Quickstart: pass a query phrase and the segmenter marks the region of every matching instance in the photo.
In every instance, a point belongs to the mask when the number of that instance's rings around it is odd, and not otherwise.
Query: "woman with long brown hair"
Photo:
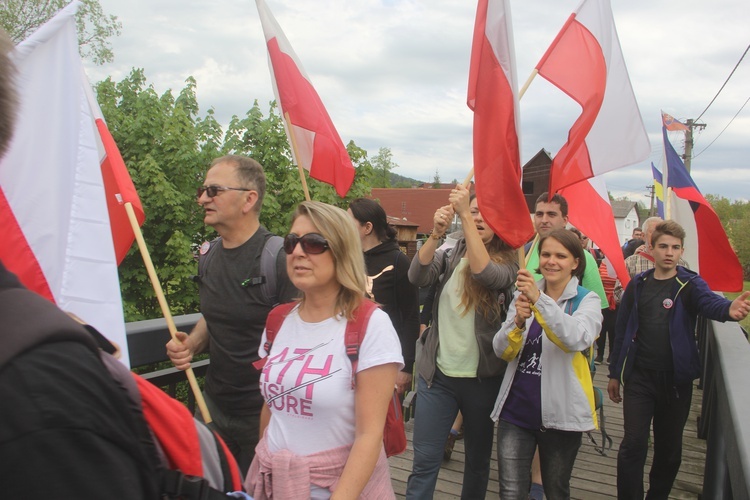
[[[428,286],[438,281],[431,328],[422,334],[423,352],[417,365],[418,379],[418,408],[415,419],[413,469],[408,481],[406,499],[432,498],[450,429],[459,410],[463,415],[466,454],[462,498],[481,499],[486,496],[494,427],[490,414],[502,380],[506,365],[496,357],[492,349],[492,339],[502,323],[512,296],[512,288],[518,268],[513,250],[486,225],[476,200],[463,186],[457,185],[449,197],[449,204],[438,209],[435,214],[433,231],[411,263],[409,278],[417,286]],[[454,214],[460,216],[464,234],[449,254],[436,251],[440,240],[449,227]]]

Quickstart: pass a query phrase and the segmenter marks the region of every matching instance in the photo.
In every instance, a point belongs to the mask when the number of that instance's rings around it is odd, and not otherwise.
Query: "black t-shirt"
[[[262,286],[242,284],[249,278],[260,276],[260,260],[269,232],[261,227],[250,239],[239,247],[228,249],[218,242],[212,250],[213,253],[200,277],[200,295],[201,311],[207,323],[209,331],[211,363],[206,378],[206,390],[210,397],[223,411],[236,414],[255,414],[260,412],[263,402],[259,389],[259,373],[251,364],[258,359],[258,351],[267,316],[272,307],[262,292]],[[297,296],[297,291],[291,283],[286,272],[286,261],[284,252],[280,251],[277,257],[277,297],[281,303],[288,302]]]
[[[665,280],[659,280],[649,276],[646,281],[638,301],[638,331],[636,337],[638,344],[638,354],[636,358],[636,365],[642,368],[665,371],[672,371],[673,367],[672,352],[669,330],[669,314],[673,305],[672,291],[674,287],[676,276]]]

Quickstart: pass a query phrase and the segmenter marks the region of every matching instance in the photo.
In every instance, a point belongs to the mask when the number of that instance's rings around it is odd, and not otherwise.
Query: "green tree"
[[[750,281],[750,202],[738,200],[732,201],[722,196],[707,194],[706,198],[709,202],[717,214],[738,257],[745,271],[745,279]]]
[[[219,143],[220,126],[211,133],[211,113],[203,120],[196,120],[198,108],[195,93],[195,81],[191,78],[175,100],[170,90],[159,97],[152,86],[147,86],[143,70],[135,70],[119,84],[107,79],[96,86],[98,100],[138,191],[146,216],[142,230],[164,292],[173,314],[181,314],[197,311],[197,289],[191,278],[196,272],[194,253],[195,245],[204,239],[206,231],[195,198],[195,190],[201,179],[206,159],[218,155],[214,146]],[[138,250],[134,244],[119,269],[126,319],[130,321],[158,317],[161,313]],[[199,138],[203,141],[204,148],[199,148]]]
[[[170,90],[159,96],[151,85],[147,84],[143,70],[137,69],[118,84],[107,78],[96,86],[98,100],[109,127],[128,167],[144,207],[146,218],[142,231],[172,313],[183,314],[198,311],[197,287],[192,278],[197,272],[196,251],[201,243],[215,237],[213,230],[203,224],[203,216],[195,198],[195,190],[202,183],[207,167],[214,158],[230,153],[251,156],[262,164],[267,177],[267,191],[261,214],[261,223],[277,235],[288,232],[291,212],[304,197],[298,170],[293,163],[282,120],[273,102],[265,116],[256,101],[243,118],[232,116],[225,134],[211,109],[201,118],[195,92],[197,83],[191,76],[175,100]],[[122,293],[127,322],[158,317],[161,313],[138,250],[134,244],[119,269]],[[352,142],[346,146],[356,168],[355,180],[346,198],[340,199],[332,186],[307,178],[311,198],[345,208],[353,198],[369,195],[375,173],[365,151]]]
[[[391,171],[399,166],[399,165],[394,162],[392,153],[390,149],[386,147],[381,147],[376,155],[371,159],[371,164],[376,173],[376,177],[374,180],[373,187],[387,188],[391,187],[390,176]]]
[[[109,40],[113,36],[119,36],[122,25],[114,15],[108,15],[104,13],[98,0],[80,0],[81,4],[76,15],[76,21],[80,54],[84,57],[89,58],[96,64],[100,65],[112,61],[114,57]],[[3,0],[0,10],[0,24],[16,44],[24,40],[49,19],[70,2],[70,0]]]
[[[439,173],[439,170],[436,168],[435,174],[433,180],[433,188],[439,188],[441,185],[441,181]]]

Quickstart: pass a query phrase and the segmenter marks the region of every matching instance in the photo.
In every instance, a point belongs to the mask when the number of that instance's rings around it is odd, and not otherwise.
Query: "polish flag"
[[[549,193],[553,194],[564,187],[582,180],[645,160],[650,154],[650,144],[629,78],[616,30],[609,0],[584,0],[570,17],[537,66],[538,73],[580,104],[583,111],[569,131],[568,141],[555,156],[551,167]]]
[[[665,125],[663,132],[667,184],[671,191],[668,203],[669,217],[680,224],[686,232],[683,258],[690,266],[691,270],[699,273],[713,291],[734,292],[742,291],[743,286],[743,269],[735,252],[732,248],[722,224],[714,209],[701,193],[685,167],[680,157],[669,142]]]
[[[610,262],[624,289],[631,280],[625,265],[622,249],[620,244],[614,217],[605,182],[602,178],[595,177],[567,186],[559,192],[568,202],[568,218],[569,222],[587,236],[604,254]]]
[[[145,214],[138,194],[119,150],[106,124],[102,113],[85,73],[82,73],[83,86],[92,115],[97,133],[95,135],[104,185],[114,247],[116,254],[116,260],[119,266],[135,240],[135,236],[125,208],[125,203],[131,203],[139,226],[145,222]]]
[[[269,66],[275,95],[284,117],[285,129],[296,163],[308,171],[311,177],[334,186],[339,196],[344,197],[353,183],[355,171],[347,151],[320,98],[285,35],[267,6],[264,0],[255,0],[265,36],[269,54]]]
[[[78,51],[75,17],[79,2],[72,2],[17,47],[13,57],[18,70],[17,83],[20,103],[14,136],[9,150],[0,162],[0,239],[0,259],[27,287],[54,302],[62,309],[75,314],[121,346],[123,363],[128,364],[128,354],[115,251],[102,173],[99,138],[94,115],[87,97],[90,87],[82,78],[83,67]]]
[[[467,104],[474,112],[473,145],[475,186],[478,204],[484,220],[497,235],[514,248],[519,248],[533,237],[534,231],[529,212],[521,187],[520,141],[518,134],[518,103],[513,38],[509,0],[479,0],[476,18],[471,58]]]

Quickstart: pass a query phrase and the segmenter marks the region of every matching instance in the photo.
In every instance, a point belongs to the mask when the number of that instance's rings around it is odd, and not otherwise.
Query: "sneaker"
[[[528,496],[529,500],[544,500],[544,492],[543,485],[536,483],[532,483]]]
[[[456,440],[458,435],[451,432],[445,445],[444,452],[444,457],[443,457],[445,461],[450,461]]]
[[[597,356],[594,361],[596,365],[601,365],[603,362],[603,356]]]

